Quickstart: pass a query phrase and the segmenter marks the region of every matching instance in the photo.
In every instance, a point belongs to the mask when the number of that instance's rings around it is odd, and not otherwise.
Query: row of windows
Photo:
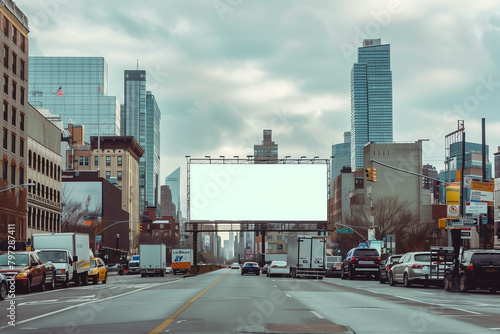
[[[11,133],[11,143],[10,147],[12,154],[16,154],[17,144],[16,146],[17,140],[17,136],[15,133]],[[8,140],[9,136],[9,132],[7,129],[3,129],[3,145],[4,150],[8,150],[9,149]],[[20,157],[24,157],[24,138],[19,137],[19,155]]]
[[[4,45],[3,50],[3,64],[5,68],[9,69],[9,65],[11,65],[10,68],[14,74],[19,76],[22,81],[26,80],[25,74],[26,74],[25,68],[26,69],[25,63],[21,58],[19,61],[19,75],[18,73],[18,57],[16,53],[14,52],[11,53],[11,63],[9,63],[9,58],[10,54],[8,45]]]
[[[116,177],[117,177],[117,181],[122,181],[122,171],[118,171]],[[109,181],[111,177],[111,173],[110,171],[106,171],[106,180],[108,180]]]
[[[18,31],[17,27],[8,20],[8,18],[3,15],[2,16],[3,23],[2,27],[3,32],[6,37],[11,39],[15,45],[19,46],[21,50],[23,53],[27,53],[26,46],[26,44],[27,40],[25,36]],[[17,43],[20,42],[20,44]]]
[[[60,201],[60,191],[58,191],[54,189],[47,186],[41,185],[38,181],[38,183],[33,180],[33,182],[30,178],[27,183],[34,183],[37,185],[33,186],[29,186],[28,188],[28,192],[35,195],[39,196],[48,200],[57,202],[58,204]]]
[[[21,165],[19,168],[19,173],[17,173],[17,166],[15,164],[11,164],[9,168],[9,166],[8,162],[4,160],[2,163],[2,178],[5,182],[9,180],[9,170],[10,168],[10,180],[11,186],[18,184],[24,184],[24,169]],[[19,175],[19,183],[17,183],[17,174]]]
[[[52,161],[41,156],[36,154],[36,152],[29,150],[28,155],[28,166],[37,171],[47,176],[59,181],[61,180],[61,167]]]
[[[7,101],[3,101],[3,120],[6,122],[10,121],[9,120],[9,105]],[[13,106],[11,106],[11,122],[12,126],[17,127],[17,109]],[[19,127],[21,131],[24,131],[24,126],[25,126],[24,122],[25,118],[24,114],[21,111],[19,114]]]
[[[12,90],[11,91],[11,95],[12,99],[16,101],[17,99],[17,90],[18,92],[17,86],[17,82],[13,80],[12,79],[11,86]],[[4,75],[3,80],[3,92],[8,95],[9,93],[9,77],[6,75]],[[25,89],[22,87],[20,87],[20,93],[19,91],[20,97],[20,101],[21,105],[25,106]]]
[[[80,156],[78,162],[78,166],[81,167],[88,167],[89,165],[89,157],[87,156]],[[121,156],[117,156],[116,163],[119,168],[123,165],[123,157]],[[111,156],[106,156],[105,158],[106,166],[109,167],[111,166],[111,162],[112,158]],[[99,163],[99,157],[95,155],[94,160],[94,167],[98,167]]]
[[[51,212],[44,210],[30,207],[28,210],[28,228],[32,228],[43,231],[56,232],[54,233],[61,232],[61,218],[60,214]]]

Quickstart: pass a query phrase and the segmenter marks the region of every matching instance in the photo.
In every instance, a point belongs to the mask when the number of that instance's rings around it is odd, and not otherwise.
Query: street
[[[491,294],[486,291],[475,291],[468,293],[449,293],[437,288],[391,286],[374,281],[356,280],[351,281],[332,278],[317,280],[247,275],[240,275],[240,270],[227,269],[220,270],[192,277],[173,276],[142,278],[138,275],[124,276],[110,276],[107,284],[92,285],[27,294],[17,294],[15,300],[15,326],[8,326],[7,309],[11,303],[9,299],[0,302],[0,333],[172,333],[291,333],[295,332],[336,333],[491,333],[500,332],[500,299],[498,294]]]

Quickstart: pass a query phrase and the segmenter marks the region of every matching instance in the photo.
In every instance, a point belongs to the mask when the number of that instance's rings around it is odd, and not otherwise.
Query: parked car
[[[107,269],[104,262],[101,258],[96,258],[96,257],[90,259],[90,269],[88,277],[89,281],[93,281],[93,284],[97,284],[98,282],[102,282],[102,284],[106,284],[107,282],[108,275],[107,274]]]
[[[0,300],[4,300],[6,298],[8,290],[7,278],[2,274],[0,274]]]
[[[466,250],[463,253],[459,266],[459,271],[458,275],[459,283],[459,289],[461,292],[465,292],[469,290],[482,289],[489,289],[491,293],[497,292],[500,288],[500,251],[496,250]],[[454,264],[445,271],[444,286],[447,291],[451,291],[452,273],[454,268]]]
[[[240,267],[239,263],[234,263],[231,265],[231,269],[240,269]]]
[[[347,254],[346,257],[343,261],[340,273],[342,279],[348,279],[352,280],[357,276],[364,276],[367,278],[371,278],[373,275],[376,280],[380,279],[379,278],[379,264],[381,261],[379,253],[377,249],[373,248],[365,248],[360,247],[351,249]]]
[[[289,276],[290,274],[290,269],[287,265],[287,261],[283,261],[273,260],[269,266],[267,273],[267,277],[271,277],[274,275],[284,275]]]
[[[241,275],[243,275],[246,273],[254,273],[252,274],[260,275],[260,268],[257,262],[245,262],[241,268]]]
[[[379,279],[380,283],[387,283],[388,281],[388,274],[393,265],[397,263],[402,256],[403,255],[392,255],[381,262],[380,261],[379,268]]]
[[[15,281],[16,289],[23,289],[26,293],[30,293],[33,287],[36,287],[43,291],[46,287],[46,266],[39,257],[35,251],[18,251],[14,252],[6,252],[0,253],[0,272],[8,279],[14,279]]]
[[[272,261],[266,261],[264,265],[261,269],[261,273],[263,274],[267,274],[268,269],[270,264]]]
[[[46,258],[44,253],[39,250],[35,250],[35,252],[39,257],[43,264],[46,268],[45,288],[52,290],[55,288],[56,280],[57,270],[54,264]]]
[[[409,287],[413,284],[423,284],[424,286],[441,284],[442,280],[431,280],[429,277],[431,269],[431,253],[426,251],[424,252],[410,252],[405,254],[400,258],[399,263],[393,265],[389,272],[388,280],[390,285],[393,286],[397,283],[403,283],[404,286]]]
[[[140,270],[139,261],[135,261],[131,260],[128,265],[128,270],[127,274],[129,275],[134,274],[139,274],[140,272]]]

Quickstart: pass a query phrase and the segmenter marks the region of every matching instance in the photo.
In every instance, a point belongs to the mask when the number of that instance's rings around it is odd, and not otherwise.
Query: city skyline
[[[393,109],[394,141],[405,143],[425,138],[423,162],[444,169],[444,136],[457,129],[457,119],[464,119],[468,141],[480,142],[481,117],[486,117],[486,138],[492,153],[500,143],[500,133],[494,130],[500,123],[495,109],[500,99],[500,75],[498,53],[500,34],[500,7],[495,3],[470,4],[459,6],[454,2],[350,2],[311,1],[306,4],[299,1],[276,2],[260,1],[231,3],[224,12],[212,2],[199,1],[190,3],[153,1],[143,8],[132,1],[108,2],[99,5],[99,15],[85,3],[57,1],[52,5],[24,0],[15,1],[30,21],[30,56],[103,56],[108,65],[108,94],[123,103],[123,70],[137,67],[148,72],[148,90],[153,91],[162,112],[161,141],[162,162],[160,180],[164,180],[167,172],[181,166],[181,180],[185,181],[185,157],[252,155],[254,145],[260,143],[262,129],[272,129],[276,141],[280,143],[280,156],[329,158],[332,144],[343,143],[343,132],[350,130],[350,73],[363,39],[380,39],[391,46],[391,68],[393,75]],[[185,193],[185,183],[180,188]]]

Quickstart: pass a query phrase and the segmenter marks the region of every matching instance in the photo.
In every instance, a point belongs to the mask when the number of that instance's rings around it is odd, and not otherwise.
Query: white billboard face
[[[327,221],[327,164],[322,164],[190,164],[190,221]]]

